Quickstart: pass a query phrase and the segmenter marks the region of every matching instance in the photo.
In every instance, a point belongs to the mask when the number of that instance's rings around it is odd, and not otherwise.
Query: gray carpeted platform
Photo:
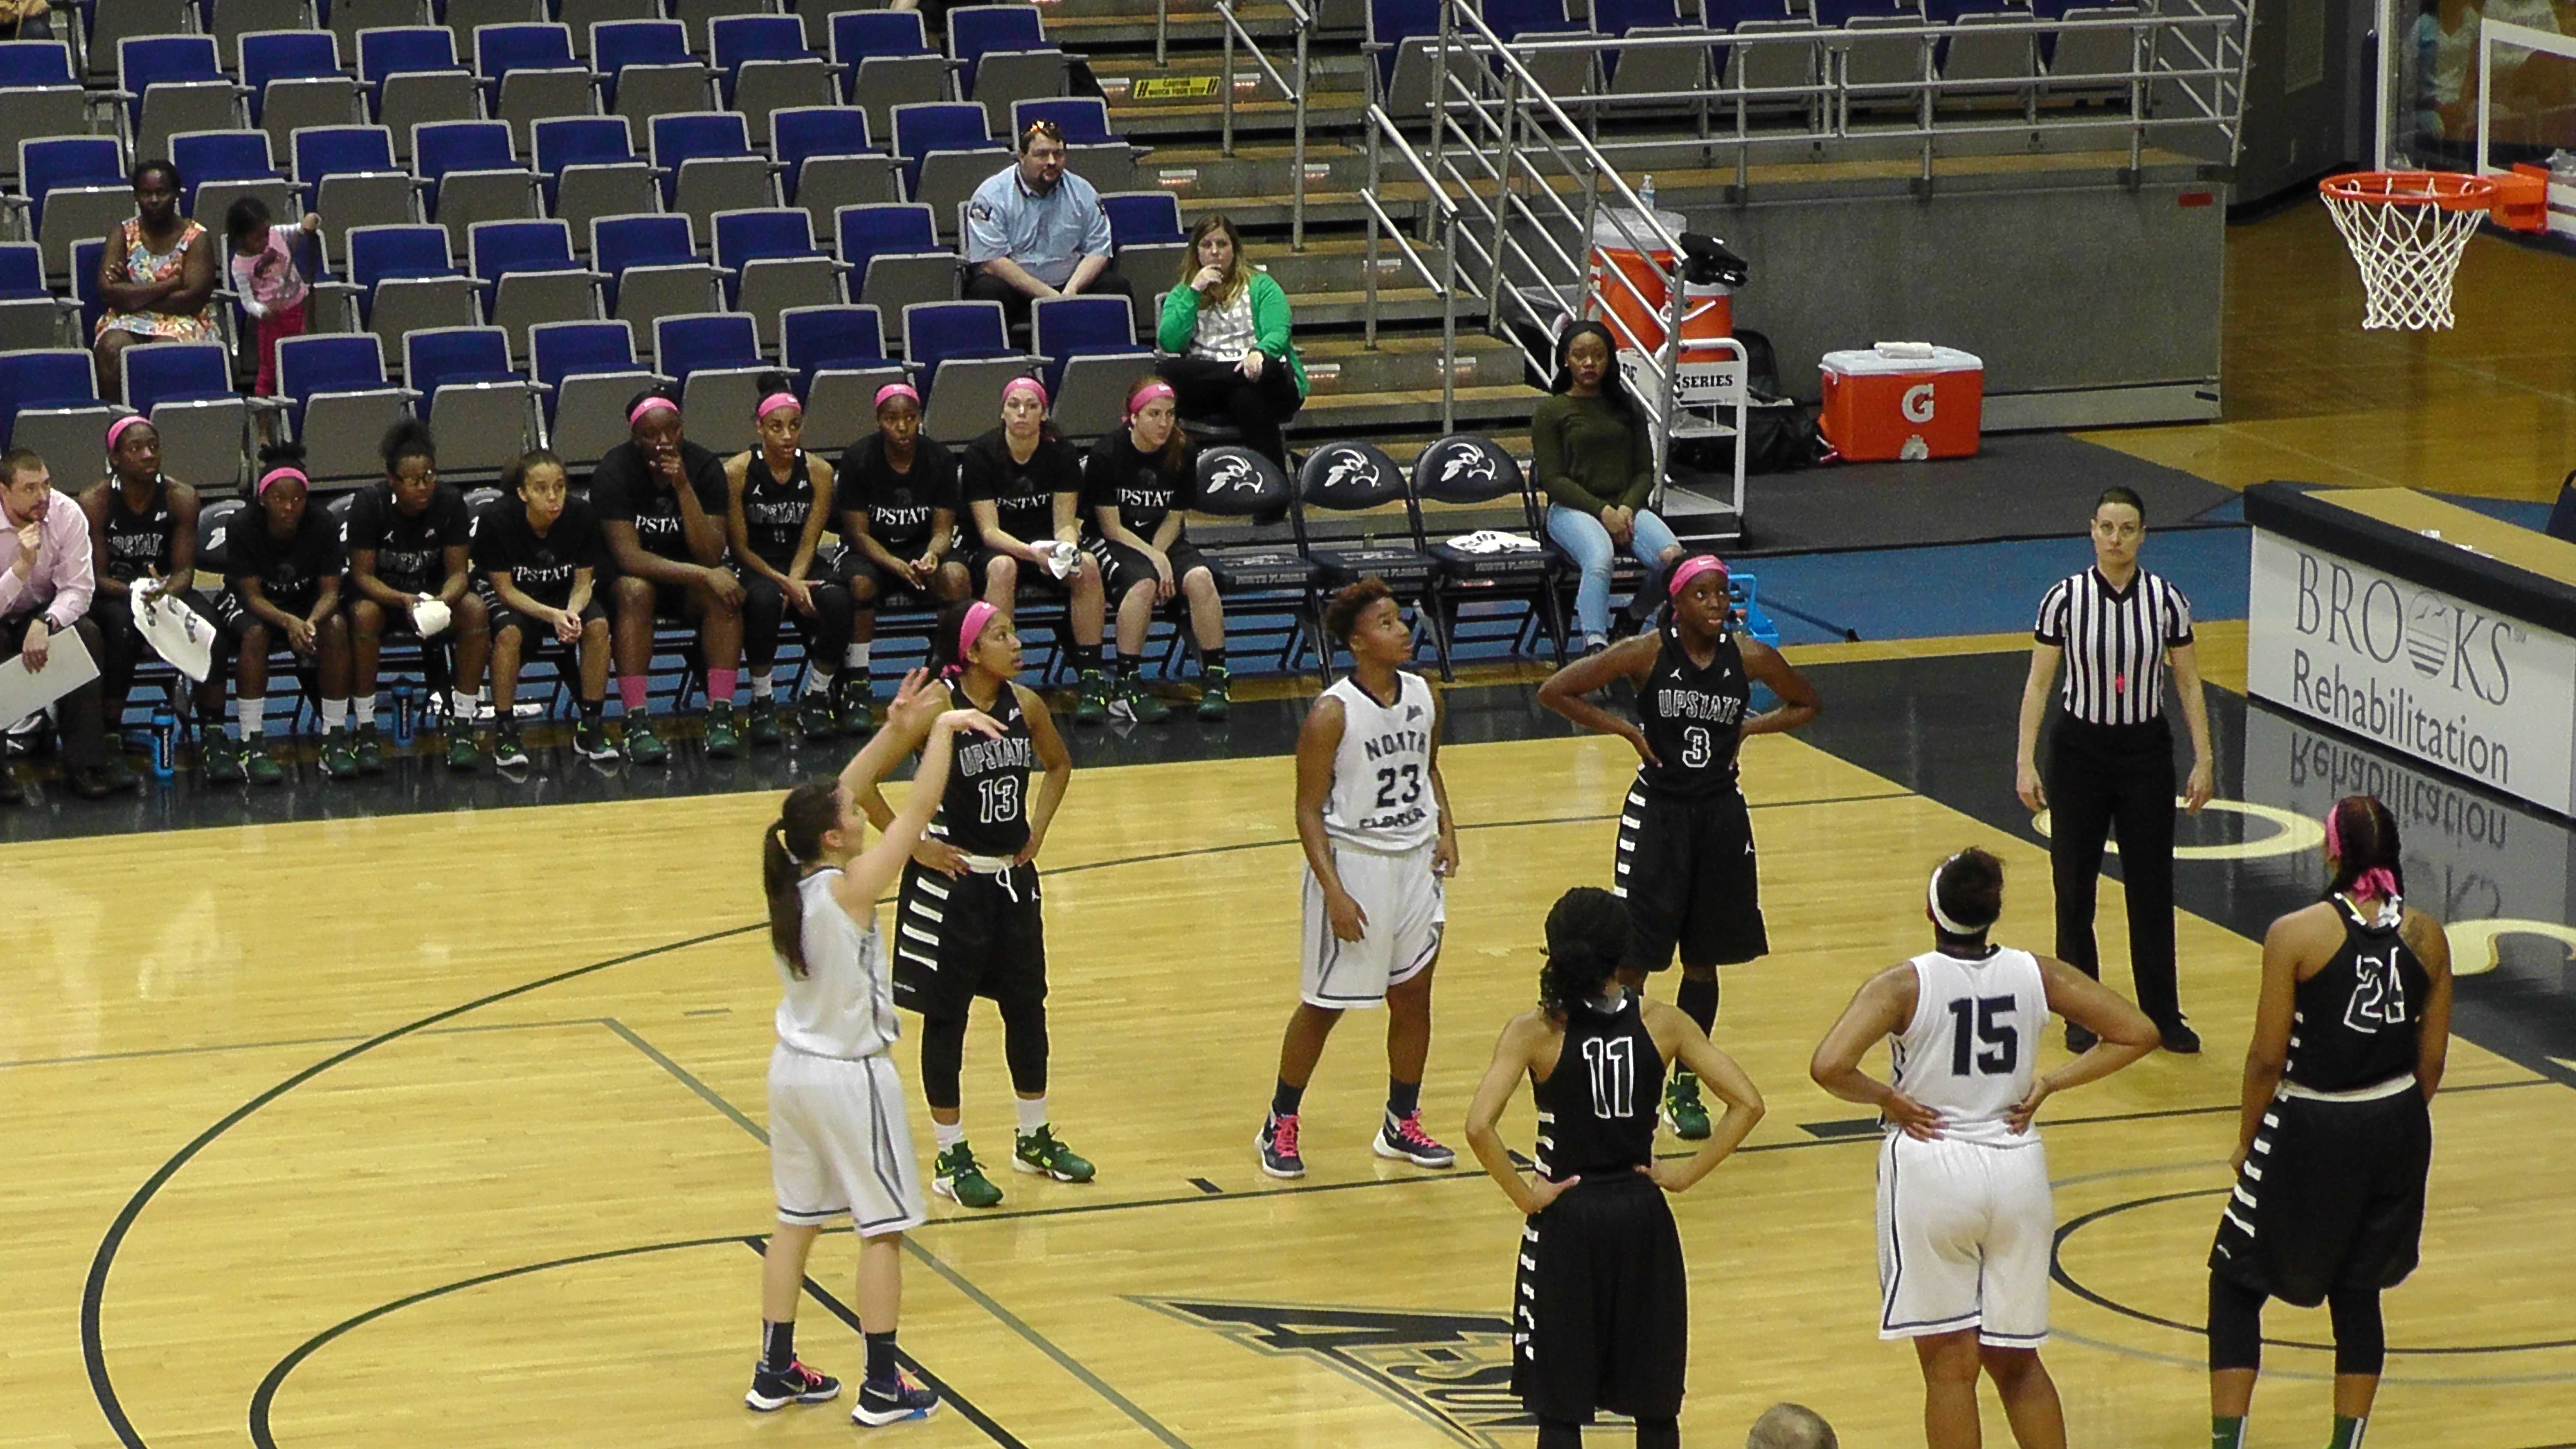
[[[1750,477],[1746,489],[1746,539],[1732,554],[1746,556],[2065,536],[2084,532],[2094,500],[2104,488],[2122,484],[2141,495],[2151,528],[2186,527],[2197,515],[2238,498],[2238,493],[2189,474],[2058,433],[1988,434],[1978,457],[1954,460],[1836,465],[1797,472]],[[1676,527],[1688,532],[1684,516],[1675,518]]]

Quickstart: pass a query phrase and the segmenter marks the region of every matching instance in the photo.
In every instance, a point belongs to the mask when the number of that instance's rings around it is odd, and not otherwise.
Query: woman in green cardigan
[[[1308,387],[1305,372],[1291,340],[1290,308],[1283,289],[1266,274],[1247,267],[1240,235],[1227,216],[1212,213],[1193,227],[1181,282],[1164,297],[1157,335],[1158,348],[1166,355],[1157,370],[1176,388],[1179,412],[1186,417],[1227,419],[1243,436],[1244,445],[1288,468],[1282,429],[1301,407]]]
[[[1646,417],[1622,385],[1608,328],[1587,320],[1569,329],[1559,341],[1553,395],[1537,404],[1531,424],[1535,480],[1550,499],[1546,524],[1551,540],[1577,563],[1580,573],[1574,609],[1586,652],[1608,647],[1610,580],[1617,551],[1626,551],[1648,570],[1648,583],[1637,595],[1641,600],[1661,596],[1655,581],[1680,554],[1680,546],[1669,528],[1647,506],[1657,481]]]

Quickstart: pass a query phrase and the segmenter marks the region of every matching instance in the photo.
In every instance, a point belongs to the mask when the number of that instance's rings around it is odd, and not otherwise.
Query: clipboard
[[[22,655],[0,663],[0,721],[16,722],[33,715],[76,690],[101,678],[99,668],[76,630],[64,630],[52,634],[47,665],[40,673],[29,669]]]

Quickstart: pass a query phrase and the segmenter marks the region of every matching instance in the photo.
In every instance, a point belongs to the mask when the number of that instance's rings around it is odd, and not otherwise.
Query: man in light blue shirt
[[[1059,127],[1041,119],[1020,134],[1018,161],[979,186],[966,208],[964,255],[973,272],[962,293],[968,300],[1000,300],[1012,322],[1025,322],[1033,299],[1075,295],[1132,296],[1132,284],[1113,266],[1111,227],[1094,186],[1066,170],[1067,153]]]

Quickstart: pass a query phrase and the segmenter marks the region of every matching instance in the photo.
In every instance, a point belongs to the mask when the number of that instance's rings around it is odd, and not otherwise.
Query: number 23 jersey
[[[1911,1019],[1891,1037],[1897,1091],[1941,1113],[1944,1139],[2011,1148],[2037,1143],[2037,1131],[2014,1134],[2004,1117],[2031,1090],[2038,1047],[2050,1016],[2044,978],[2034,955],[1998,946],[1982,959],[1965,959],[1934,950],[1911,960],[1917,979],[1917,1003]]]
[[[1333,786],[1323,809],[1327,833],[1335,842],[1381,853],[1402,853],[1430,845],[1438,836],[1438,806],[1431,787],[1431,743],[1436,708],[1429,685],[1420,675],[1399,671],[1395,703],[1384,705],[1359,684],[1355,675],[1346,675],[1324,692],[1343,706],[1343,730],[1335,761]]]
[[[1709,666],[1696,666],[1681,640],[1678,623],[1668,618],[1660,628],[1661,647],[1638,699],[1639,724],[1658,763],[1640,765],[1639,778],[1651,797],[1671,799],[1704,798],[1734,788],[1742,726],[1748,709],[1751,686],[1732,624],[1721,630]]]

